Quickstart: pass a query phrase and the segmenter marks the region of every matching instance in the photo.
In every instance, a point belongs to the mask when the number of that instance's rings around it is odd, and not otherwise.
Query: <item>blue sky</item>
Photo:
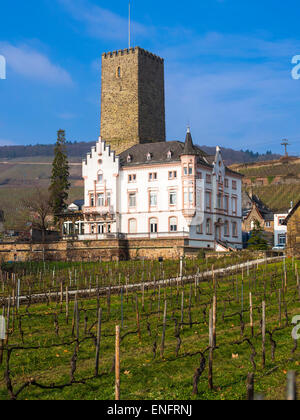
[[[247,149],[262,152],[270,149],[275,152],[282,152],[281,139],[288,138],[291,143],[290,153],[300,154],[300,80],[292,80],[292,57],[300,53],[299,2],[292,0],[284,2],[277,0],[193,0],[187,2],[164,0],[132,0],[132,42],[165,58],[167,134],[167,140],[180,140],[184,138],[187,124],[191,125],[194,141],[199,144]],[[68,140],[92,141],[98,138],[100,127],[100,57],[103,52],[127,47],[128,0],[103,1],[96,0],[16,0],[1,3],[0,32],[0,55],[5,56],[7,63],[7,80],[0,80],[0,144],[22,144],[51,143],[55,141],[57,128],[66,129]]]

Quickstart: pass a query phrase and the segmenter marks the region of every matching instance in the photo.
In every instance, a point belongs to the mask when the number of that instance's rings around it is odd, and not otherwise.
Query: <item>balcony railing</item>
[[[86,214],[94,214],[101,215],[114,214],[114,210],[113,206],[91,206],[89,207],[83,207],[83,213]]]
[[[63,235],[63,239],[82,240],[97,240],[120,239],[148,239],[173,238],[181,237],[188,238],[190,232],[182,231],[180,232],[173,232],[143,233],[124,233],[126,234],[120,233],[108,233],[102,234],[94,233],[90,233],[74,235],[75,234],[69,235]]]

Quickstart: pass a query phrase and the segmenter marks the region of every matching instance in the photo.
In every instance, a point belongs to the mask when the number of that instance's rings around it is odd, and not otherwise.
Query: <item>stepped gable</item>
[[[159,163],[159,164],[171,162],[180,161],[181,157],[184,153],[185,143],[177,141],[171,141],[169,142],[164,142],[141,144],[136,145],[128,149],[120,154],[120,162],[121,166],[132,166],[150,164],[148,165],[153,165],[153,163]],[[198,156],[198,162],[206,166],[211,167],[206,160],[206,154],[198,147],[193,145],[193,149],[189,151],[194,155]],[[169,152],[172,154],[168,157]],[[150,153],[150,159],[148,158]]]

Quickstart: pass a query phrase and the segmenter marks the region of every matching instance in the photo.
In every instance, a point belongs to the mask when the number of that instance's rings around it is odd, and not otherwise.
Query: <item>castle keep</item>
[[[164,60],[157,56],[139,47],[121,50],[110,53],[102,54],[102,82],[101,105],[101,136],[111,147],[118,154],[137,144],[164,142],[166,138],[165,127],[165,104],[164,81]]]

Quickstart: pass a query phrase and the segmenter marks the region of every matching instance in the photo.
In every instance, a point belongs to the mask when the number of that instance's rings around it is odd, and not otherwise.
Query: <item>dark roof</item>
[[[194,156],[192,155],[197,155],[197,151],[196,150],[194,147],[191,134],[189,128],[186,134],[186,137],[183,151],[182,155],[189,155]]]
[[[162,163],[180,161],[180,156],[184,155],[185,143],[177,141],[171,141],[169,142],[148,143],[142,144],[138,144],[126,150],[120,154],[120,162],[121,166],[132,166],[150,164],[148,165],[153,165],[153,163]],[[191,154],[198,156],[198,161],[203,164],[207,166],[211,167],[206,159],[206,154],[197,146],[192,145],[193,150]],[[150,152],[152,158],[148,161],[147,156]],[[171,152],[171,156],[168,160],[168,152]],[[130,162],[126,159],[130,156]],[[188,146],[190,149],[190,144]]]
[[[254,195],[251,197],[247,194],[251,203],[253,207],[254,204],[262,217],[265,221],[273,221],[274,219],[274,212],[269,208],[260,200],[258,196]],[[252,209],[247,206],[248,207],[243,209],[243,214],[247,215],[247,217],[250,213]],[[245,204],[245,197],[243,197],[243,200]]]
[[[84,205],[84,199],[78,199],[80,200],[76,200],[71,203],[71,204],[75,204],[78,208],[79,206],[79,210],[81,210]]]

